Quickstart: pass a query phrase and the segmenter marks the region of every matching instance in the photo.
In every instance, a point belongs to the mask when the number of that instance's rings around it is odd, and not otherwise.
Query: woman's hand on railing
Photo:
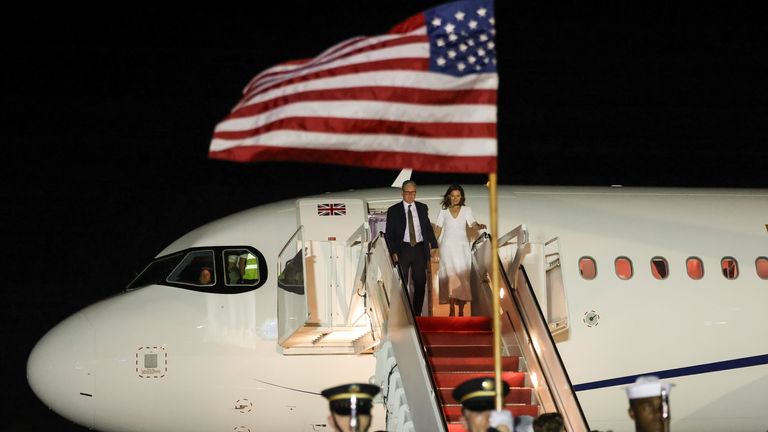
[[[481,232],[477,239],[473,242],[472,247],[471,246],[472,251],[476,250],[479,245],[488,240],[491,238],[489,233],[487,231],[485,232]]]

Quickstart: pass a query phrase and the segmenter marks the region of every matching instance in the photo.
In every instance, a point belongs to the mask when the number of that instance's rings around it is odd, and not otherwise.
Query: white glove
[[[513,432],[513,417],[511,411],[502,410],[500,411],[494,410],[490,412],[489,421],[489,426],[493,427],[503,432],[506,431]]]

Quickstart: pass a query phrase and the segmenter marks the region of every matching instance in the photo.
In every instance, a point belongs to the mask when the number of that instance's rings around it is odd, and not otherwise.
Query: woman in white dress
[[[435,234],[439,239],[440,262],[439,281],[441,290],[448,290],[450,309],[450,316],[456,316],[456,305],[458,305],[458,316],[463,316],[465,303],[472,300],[470,285],[471,251],[466,227],[475,227],[479,229],[486,229],[485,225],[479,223],[474,219],[471,208],[465,205],[464,189],[458,185],[451,185],[445,193],[442,204],[442,208],[437,217]]]

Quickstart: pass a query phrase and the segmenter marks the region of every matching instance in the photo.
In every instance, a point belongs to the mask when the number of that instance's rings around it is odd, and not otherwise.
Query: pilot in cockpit
[[[213,273],[210,267],[202,267],[199,274],[198,279],[198,284],[203,285],[211,285],[213,280]]]

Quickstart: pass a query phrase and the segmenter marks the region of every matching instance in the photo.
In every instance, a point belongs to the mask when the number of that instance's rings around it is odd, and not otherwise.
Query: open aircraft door
[[[559,238],[555,237],[545,242],[533,242],[528,239],[528,232],[526,226],[522,225],[501,238],[499,242],[499,255],[505,270],[509,272],[512,267],[517,263],[522,266],[531,284],[540,308],[553,335],[565,332],[569,326],[567,299],[562,273],[560,258]],[[518,235],[525,237],[522,245],[518,247]]]

